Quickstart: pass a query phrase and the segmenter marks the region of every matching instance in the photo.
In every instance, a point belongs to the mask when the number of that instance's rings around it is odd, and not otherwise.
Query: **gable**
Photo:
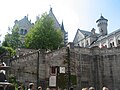
[[[26,29],[28,31],[32,26],[31,22],[29,21],[27,16],[24,17],[24,18],[18,21],[16,19],[15,25],[18,25],[19,27],[19,29]]]
[[[79,28],[76,33],[75,37],[73,41],[73,43],[79,43],[84,37],[84,36],[79,30]]]
[[[61,28],[59,23],[52,11],[52,7],[49,12],[49,16],[53,19],[54,23],[54,26],[57,28]]]

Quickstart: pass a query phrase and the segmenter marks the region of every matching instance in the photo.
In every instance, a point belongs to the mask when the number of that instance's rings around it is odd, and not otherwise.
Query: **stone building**
[[[33,25],[33,23],[31,23],[31,20],[28,20],[28,16],[24,16],[24,18],[20,20],[15,20],[14,24],[14,28],[16,25],[19,29],[19,33],[21,38],[22,44],[24,42],[24,38],[27,33],[27,31],[28,33],[30,29]]]
[[[72,81],[73,79],[73,77],[69,78],[71,79],[71,86],[73,86],[76,90],[80,90],[81,88],[86,87],[94,86],[96,89],[97,90],[101,90],[103,86],[107,86],[110,90],[119,90],[120,88],[120,84],[119,86],[120,81],[120,77],[119,79],[120,73],[119,74],[120,66],[120,59],[119,61],[120,55],[120,49],[119,47],[109,48],[92,48],[74,47],[70,46],[70,62],[69,67],[71,76],[75,76],[77,78],[74,78],[74,82]],[[34,82],[36,85],[39,80],[39,84],[43,86],[45,89],[45,87],[49,87],[50,79],[51,76],[53,76],[57,78],[54,80],[57,88],[59,86],[60,88],[63,87],[58,85],[62,84],[64,82],[65,87],[63,88],[67,88],[68,84],[68,82],[66,82],[65,84],[64,79],[67,79],[68,81],[68,77],[66,77],[66,75],[68,76],[68,62],[66,58],[66,55],[68,55],[68,52],[66,50],[66,48],[64,48],[51,52],[45,52],[41,51],[39,55],[38,55],[38,51],[37,53],[36,50],[21,49],[17,54],[19,54],[19,57],[15,56],[18,58],[12,58],[10,62],[11,68],[12,66],[11,72],[13,75],[14,73],[18,81],[22,82],[27,85],[28,85],[29,82]],[[59,67],[65,67],[65,73],[67,74],[61,74],[57,71],[59,71]],[[60,78],[60,75],[62,75],[62,78]],[[39,63],[38,61],[38,57],[39,56]]]
[[[28,31],[29,33],[30,28],[35,24],[30,22],[32,21],[30,20],[28,20],[28,16],[25,16],[23,19],[19,20],[15,20],[14,24],[15,23],[14,27],[15,26],[18,26],[19,30],[19,33],[21,37],[21,41],[24,42],[24,38],[27,33]],[[55,28],[56,28],[60,29],[63,34],[63,45],[64,43],[65,47],[68,42],[68,32],[65,31],[63,21],[60,25],[54,14],[52,10],[52,9],[51,7],[48,15],[48,16],[52,17],[53,21],[54,19],[54,24]],[[39,18],[39,16],[37,16],[36,19],[37,21]]]
[[[65,31],[63,21],[62,22],[60,25],[59,23],[53,12],[52,8],[51,7],[48,15],[51,17],[52,17],[52,18],[54,21],[54,25],[55,27],[60,29],[62,31],[63,35],[63,41],[64,45],[67,45],[68,41],[68,32]]]
[[[108,48],[115,47],[119,46],[120,44],[120,29],[117,30],[109,34],[108,33],[107,27],[108,23],[107,24],[108,20],[106,19],[101,15],[101,17],[96,21],[99,32],[100,33],[96,33],[94,27],[91,31],[91,32],[83,30],[78,29],[76,34],[74,40],[73,39],[74,46],[87,47],[92,47],[97,46],[101,48],[104,47]]]

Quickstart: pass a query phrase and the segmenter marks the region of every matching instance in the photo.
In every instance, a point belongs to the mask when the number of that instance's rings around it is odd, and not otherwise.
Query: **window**
[[[53,66],[51,68],[51,74],[56,74],[56,68],[57,67]]]
[[[120,44],[120,40],[118,40],[118,44]]]
[[[25,28],[24,33],[24,35],[27,34],[27,30]]]
[[[114,42],[112,42],[112,46],[114,47]]]
[[[101,27],[101,32],[102,34],[103,30]]]
[[[86,46],[90,44],[89,43],[87,39],[86,42]]]
[[[105,48],[107,48],[107,45],[105,45]]]
[[[23,29],[21,29],[20,32],[21,35],[23,35]]]
[[[110,47],[112,47],[112,43],[110,43]]]
[[[101,48],[107,48],[107,45],[103,45],[105,44],[101,45]]]
[[[110,47],[114,47],[114,42],[111,42],[110,45]]]

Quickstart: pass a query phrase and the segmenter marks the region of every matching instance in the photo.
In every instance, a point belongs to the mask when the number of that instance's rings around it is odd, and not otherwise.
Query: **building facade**
[[[76,34],[74,40],[73,39],[74,46],[87,47],[93,47],[97,46],[101,48],[106,47],[106,48],[117,47],[120,45],[120,29],[117,30],[109,34],[108,33],[107,27],[108,23],[108,20],[101,15],[101,17],[96,21],[99,32],[100,33],[95,33],[95,30],[94,27],[91,31],[91,32],[83,30],[78,29]]]
[[[21,38],[22,44],[24,41],[25,36],[29,31],[30,29],[33,25],[33,23],[31,23],[31,20],[28,20],[28,16],[24,16],[24,18],[20,20],[15,20],[14,23],[14,28],[16,25],[19,29],[19,33]]]
[[[24,18],[18,21],[19,20],[15,20],[14,24],[15,23],[14,27],[15,26],[18,26],[19,30],[19,33],[21,37],[21,41],[24,42],[24,38],[27,33],[27,31],[28,33],[30,29],[34,24],[35,23],[31,23],[31,20],[28,20],[28,16],[25,16]],[[64,43],[65,47],[68,42],[68,32],[65,31],[63,21],[60,25],[54,14],[52,10],[52,9],[51,7],[48,15],[48,16],[52,17],[53,21],[54,19],[54,24],[55,28],[56,28],[60,29],[63,34],[63,45]],[[40,18],[37,16],[36,19],[37,20]]]
[[[60,29],[63,34],[63,44],[66,46],[68,42],[68,32],[65,31],[63,21],[62,22],[60,25],[59,23],[53,12],[52,8],[51,7],[48,15],[49,16],[54,20],[54,24],[55,28],[56,28]]]

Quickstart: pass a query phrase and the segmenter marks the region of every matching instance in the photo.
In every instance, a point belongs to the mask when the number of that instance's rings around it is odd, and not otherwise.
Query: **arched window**
[[[120,45],[120,40],[118,38],[118,45]]]
[[[111,42],[110,45],[110,47],[114,47],[114,42]]]
[[[112,46],[114,47],[114,42],[112,42]]]
[[[113,38],[110,38],[108,42],[109,42],[109,46],[110,48],[115,47],[115,43]]]
[[[110,47],[112,47],[112,43],[110,43]]]
[[[86,42],[86,46],[90,44],[89,43],[87,39]]]
[[[27,34],[27,30],[25,28],[24,33],[24,35]]]
[[[20,32],[21,35],[23,35],[23,29],[21,29]]]

